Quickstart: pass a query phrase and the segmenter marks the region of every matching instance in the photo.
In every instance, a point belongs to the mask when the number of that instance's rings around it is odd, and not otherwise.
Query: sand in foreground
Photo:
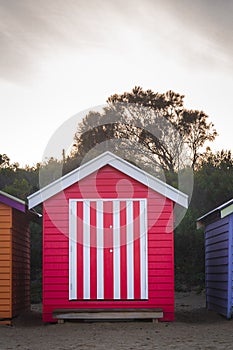
[[[15,320],[14,327],[0,326],[0,349],[8,350],[13,349],[21,349],[34,350],[44,349],[59,350],[78,349],[82,350],[93,349],[123,349],[182,349],[206,349],[210,350],[217,349],[233,349],[233,320],[229,321],[213,312],[205,310],[205,300],[203,295],[180,293],[176,296],[176,321],[171,323],[132,322],[69,322],[62,324],[53,324],[44,325],[41,321],[41,313],[34,311]]]

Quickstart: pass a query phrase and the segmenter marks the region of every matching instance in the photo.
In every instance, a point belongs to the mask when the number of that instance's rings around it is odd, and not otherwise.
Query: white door
[[[147,204],[146,199],[97,199],[79,200],[71,199],[69,206],[69,236],[69,300],[142,300],[148,298],[147,238]]]

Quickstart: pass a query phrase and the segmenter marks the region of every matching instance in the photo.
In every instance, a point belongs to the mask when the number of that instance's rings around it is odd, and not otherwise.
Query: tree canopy
[[[189,110],[184,107],[184,95],[179,94],[170,90],[164,93],[158,93],[151,90],[144,90],[140,87],[136,87],[130,92],[126,92],[122,94],[114,94],[107,99],[107,106],[104,107],[102,112],[91,111],[86,115],[78,126],[75,136],[75,141],[73,149],[73,155],[85,155],[92,149],[98,146],[109,147],[109,140],[121,140],[121,143],[113,142],[114,152],[120,152],[120,149],[124,149],[124,154],[129,153],[134,154],[134,159],[141,158],[143,153],[143,161],[146,162],[146,158],[162,167],[163,170],[167,170],[174,171],[188,164],[194,169],[197,164],[200,157],[200,151],[207,141],[213,141],[217,135],[213,123],[208,121],[208,117],[203,111],[193,110]]]

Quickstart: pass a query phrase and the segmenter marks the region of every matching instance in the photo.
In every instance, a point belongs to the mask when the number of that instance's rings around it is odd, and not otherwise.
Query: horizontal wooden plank
[[[227,308],[227,299],[218,298],[211,295],[206,295],[206,299],[207,303],[224,308]]]
[[[0,258],[0,273],[6,271],[3,269],[7,268],[9,268],[13,265],[12,264],[10,260],[10,255],[7,260],[7,254],[6,257],[5,255],[3,259],[3,256],[1,260]]]
[[[56,248],[58,250],[58,254],[59,254],[59,250],[64,249],[68,249],[69,247],[68,240],[63,241],[65,242],[61,241],[63,242],[49,241],[45,241],[44,244],[44,249],[49,249],[53,248],[54,249]]]
[[[158,291],[163,291],[165,295],[168,292],[166,291],[172,292],[174,289],[174,281],[171,280],[166,283],[161,283],[163,282],[157,283],[156,280],[154,282],[152,279],[149,287],[149,290]]]
[[[51,256],[46,255],[45,257],[44,255],[44,263],[68,263],[68,255],[49,255]]]
[[[206,282],[211,281],[227,282],[228,284],[228,275],[227,271],[224,273],[217,273],[219,274],[215,273],[208,273],[206,276]]]
[[[228,263],[228,256],[225,256],[221,257],[216,257],[210,258],[206,258],[206,262],[207,266],[216,266],[227,265]]]
[[[6,294],[3,293],[3,294],[0,299],[0,310],[6,310],[2,308],[6,307],[4,306],[8,306],[8,308],[11,304],[11,300],[8,293]]]
[[[56,283],[50,284],[44,283],[44,290],[47,292],[59,291],[58,290],[62,292],[67,292],[68,294],[68,284],[64,284],[60,283],[61,284],[54,284]]]
[[[226,290],[220,290],[213,288],[208,288],[207,292],[206,290],[206,295],[209,297],[221,299],[227,300],[228,298],[228,291]]]
[[[0,280],[9,279],[10,277],[11,272],[11,268],[9,267],[4,267],[0,266]]]
[[[0,320],[1,318],[5,318],[6,319],[11,318],[12,315],[11,314],[10,310],[8,310],[4,311],[0,310]]]
[[[48,276],[44,274],[43,278],[44,284],[45,285],[52,285],[57,286],[57,285],[61,286],[59,285],[65,285],[68,289],[68,282],[69,280],[68,275],[64,277],[65,276]]]
[[[68,262],[51,262],[50,264],[50,262],[46,264],[46,270],[53,270],[58,271],[68,269]]]
[[[158,232],[158,229],[157,231],[155,227],[155,232],[152,232],[151,228],[150,230],[149,228],[148,236],[148,240],[153,241],[161,242],[161,241],[165,242],[163,241],[171,241],[169,242],[173,241],[173,235],[168,233],[163,232],[163,233]]]
[[[11,222],[0,222],[0,230],[3,229],[10,229],[11,227]]]
[[[2,253],[2,248],[6,248],[10,249],[11,247],[11,241],[10,240],[6,240],[4,241],[0,240],[0,247],[1,245],[0,256]]]
[[[206,257],[206,259],[215,258],[224,257],[228,257],[228,249],[217,249],[219,250],[210,251],[206,251],[205,255]]]
[[[12,312],[12,308],[11,304],[2,304],[0,300],[0,308],[1,312],[9,312],[7,311]]]
[[[170,264],[165,264],[165,266],[163,266],[157,262],[152,261],[148,261],[148,269],[151,270],[153,269],[158,276],[165,275],[170,275],[172,270],[171,269],[171,264],[169,263]]]
[[[207,275],[213,273],[213,274],[224,273],[228,271],[228,265],[215,266],[215,265],[213,266],[206,266],[206,273]]]
[[[150,309],[145,311],[140,309],[136,310],[122,309],[114,311],[113,309],[108,310],[104,309],[100,311],[96,308],[93,313],[93,309],[88,310],[90,311],[84,311],[84,310],[77,312],[76,311],[76,310],[59,313],[59,311],[54,311],[53,313],[53,317],[57,319],[67,320],[72,319],[158,319],[163,318],[164,315],[162,310],[160,309],[154,310]]]
[[[228,281],[222,282],[224,281],[208,281],[210,280],[206,281],[206,288],[216,290],[220,291],[218,292],[224,291],[228,291]]]
[[[148,259],[149,263],[155,262],[153,263],[157,264],[155,266],[156,269],[170,269],[173,267],[173,263],[172,259],[169,263],[169,261],[161,262],[163,261],[156,261],[156,257],[152,255],[148,256]]]
[[[0,293],[0,300],[8,300],[7,301],[10,305],[11,296],[11,292],[10,288],[6,289],[6,288],[1,286]],[[1,304],[1,301],[0,302]]]
[[[228,251],[228,241],[222,241],[224,242],[220,242],[210,245],[205,244],[205,251],[206,253],[211,252],[217,252],[219,250],[224,250]]]
[[[60,248],[54,247],[56,248],[44,248],[43,252],[43,256],[50,256],[59,255],[63,255],[68,257],[69,252],[68,251],[68,247],[62,248],[58,247]]]
[[[60,233],[52,234],[50,233],[45,235],[47,236],[44,238],[44,242],[67,242],[69,238],[68,237],[68,232],[66,236],[64,233],[63,233],[58,232]]]
[[[2,228],[0,231],[1,231],[0,234],[0,242],[11,242],[11,237],[10,230],[7,229],[5,233],[4,234]]]
[[[154,257],[153,255],[153,262],[162,263],[166,262],[173,263],[173,256],[171,255],[156,255],[156,253]]]
[[[8,254],[10,255],[11,254],[11,250],[10,247],[2,247],[1,249],[0,256],[2,256]]]
[[[228,230],[227,230],[223,232],[218,232],[220,233],[209,237],[208,240],[206,237],[206,244],[209,245],[216,243],[218,243],[224,241],[228,241]]]
[[[49,276],[53,277],[54,275],[64,277],[64,276],[68,276],[69,274],[68,269],[62,270],[49,270],[45,269],[43,273],[44,273],[44,276],[51,277]]]
[[[214,230],[217,228],[215,227],[220,227],[225,225],[229,222],[229,218],[228,217],[224,217],[226,218],[220,219],[218,220],[213,222],[213,223],[208,224],[207,229],[209,231]]]

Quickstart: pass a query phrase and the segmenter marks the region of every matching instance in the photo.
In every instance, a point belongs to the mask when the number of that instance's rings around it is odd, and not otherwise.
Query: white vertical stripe
[[[120,299],[120,202],[118,201],[113,201],[113,273],[114,295],[114,299]]]
[[[69,300],[73,300],[77,299],[77,275],[76,271],[77,251],[77,216],[76,211],[77,203],[73,201],[70,201],[69,206]]]
[[[85,200],[83,203],[83,295],[84,299],[90,299],[90,201]]]
[[[148,299],[148,287],[147,256],[147,214],[146,201],[141,199],[140,204],[140,271],[141,295],[141,299]]]
[[[126,203],[126,217],[127,237],[127,243],[126,241],[127,247],[127,299],[134,299],[134,245],[133,224],[133,201],[131,200],[127,200]]]
[[[104,299],[104,268],[103,243],[103,201],[101,200],[97,200],[96,205],[97,216],[96,220],[97,228],[97,299]]]

